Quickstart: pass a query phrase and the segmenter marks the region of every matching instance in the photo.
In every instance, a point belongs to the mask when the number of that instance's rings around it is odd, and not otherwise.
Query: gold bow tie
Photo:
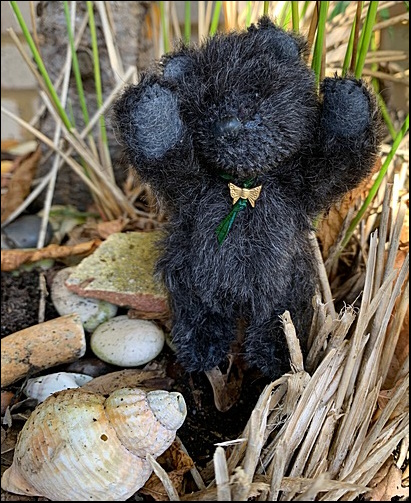
[[[233,206],[240,198],[249,201],[252,207],[255,207],[255,202],[258,198],[262,189],[262,185],[250,189],[238,187],[230,182],[228,185],[230,190],[230,195],[233,200]]]

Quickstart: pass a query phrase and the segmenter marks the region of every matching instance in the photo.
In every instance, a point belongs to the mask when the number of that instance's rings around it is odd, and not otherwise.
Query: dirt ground
[[[171,378],[171,389],[183,393],[187,406],[187,417],[184,424],[178,431],[178,435],[197,467],[201,469],[212,459],[216,443],[236,439],[242,432],[247,422],[261,392],[268,381],[255,371],[245,370],[241,395],[235,405],[227,412],[219,412],[216,408],[211,386],[204,373],[188,374],[176,361],[173,353],[166,345],[157,359],[166,369],[167,378]],[[18,274],[1,272],[1,336],[3,337],[38,323],[39,293],[39,271],[32,271]],[[52,304],[50,298],[46,298],[45,321],[59,316]],[[19,381],[8,388],[18,394],[23,382]],[[120,368],[106,365],[101,368],[102,373],[119,370]],[[79,363],[94,358],[89,349]],[[2,472],[10,462],[10,455],[7,459],[2,456]],[[42,374],[51,373],[65,368],[61,367],[44,370]],[[12,495],[2,493],[2,500],[11,500]],[[45,272],[46,280],[53,274],[53,270]],[[151,500],[151,496],[142,496],[146,500]],[[29,498],[34,501],[39,498]]]

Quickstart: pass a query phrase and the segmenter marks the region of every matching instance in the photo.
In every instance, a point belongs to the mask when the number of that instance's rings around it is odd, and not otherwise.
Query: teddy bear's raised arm
[[[178,99],[169,81],[156,74],[145,74],[138,85],[132,85],[125,89],[115,105],[113,111],[113,122],[118,140],[124,147],[126,156],[131,165],[135,168],[142,180],[150,185],[161,199],[168,201],[172,201],[180,191],[185,178],[190,176],[189,169],[193,166],[192,155],[192,145],[190,136],[185,125],[180,117]],[[186,173],[182,167],[186,166]]]
[[[375,163],[382,137],[382,123],[375,97],[362,80],[349,77],[345,78],[336,77],[324,79],[321,86],[321,109],[316,148],[310,150],[310,156],[304,169],[309,189],[306,193],[309,212],[315,213],[328,208],[330,204],[341,198],[345,193],[354,188],[365,178],[370,174]]]

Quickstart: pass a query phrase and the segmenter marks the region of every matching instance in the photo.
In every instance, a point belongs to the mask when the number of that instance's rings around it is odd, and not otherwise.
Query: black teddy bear
[[[289,368],[287,348],[279,315],[289,310],[304,349],[312,318],[312,300],[317,284],[316,268],[309,241],[314,219],[369,174],[375,161],[381,136],[380,119],[375,99],[361,80],[350,78],[325,78],[317,95],[315,77],[303,59],[308,47],[304,40],[275,26],[266,16],[246,31],[215,35],[198,47],[184,46],[164,56],[155,69],[143,75],[139,84],[126,89],[114,106],[114,122],[119,140],[124,144],[128,160],[135,168],[143,181],[149,183],[167,211],[168,222],[157,268],[170,294],[173,317],[172,337],[179,359],[188,372],[208,370],[224,362],[237,335],[240,319],[245,327],[244,351],[246,360],[273,379]]]

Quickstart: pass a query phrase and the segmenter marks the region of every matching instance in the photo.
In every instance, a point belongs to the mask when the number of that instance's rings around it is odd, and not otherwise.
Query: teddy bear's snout
[[[216,138],[219,138],[229,136],[233,137],[237,136],[242,127],[242,123],[234,116],[229,116],[217,121],[213,124],[213,133]]]

